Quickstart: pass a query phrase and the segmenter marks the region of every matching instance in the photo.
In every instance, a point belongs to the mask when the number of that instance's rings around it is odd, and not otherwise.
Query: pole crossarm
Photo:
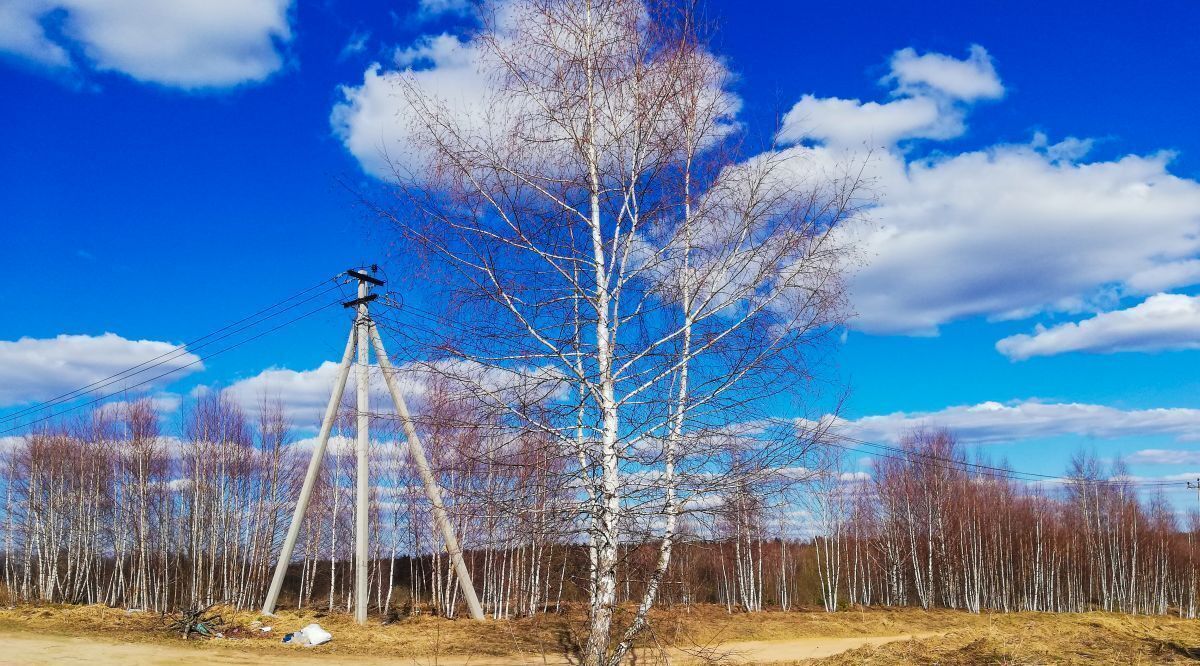
[[[378,294],[370,294],[370,295],[352,300],[347,302],[343,302],[342,305],[345,308],[357,307],[378,299]]]
[[[346,271],[347,275],[361,282],[366,282],[378,286],[384,286],[386,282],[373,276],[366,272],[352,269]],[[372,269],[375,270],[378,268],[373,266]]]

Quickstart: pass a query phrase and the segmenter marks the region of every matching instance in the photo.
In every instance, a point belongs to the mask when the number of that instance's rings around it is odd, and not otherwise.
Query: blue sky
[[[880,229],[852,298],[860,316],[837,355],[837,377],[850,383],[846,427],[863,438],[888,439],[917,423],[954,425],[965,439],[1023,469],[1057,474],[1080,446],[1131,457],[1138,476],[1170,477],[1200,472],[1200,298],[1200,136],[1197,130],[1200,4],[1178,0],[1145,12],[1126,4],[1069,3],[738,3],[710,0],[705,11],[715,28],[713,48],[734,72],[749,144],[768,145],[781,123],[796,141],[833,151],[842,142],[876,147]],[[176,343],[196,337],[355,264],[385,261],[397,250],[355,203],[351,189],[375,187],[367,147],[400,137],[365,110],[389,99],[371,80],[404,67],[396,52],[417,54],[434,76],[455,66],[431,39],[446,33],[469,43],[470,26],[455,0],[380,3],[259,1],[178,3],[175,10],[147,11],[151,0],[124,0],[99,9],[77,0],[18,1],[0,10],[0,140],[0,309],[0,414],[28,405],[28,385],[41,400],[162,352],[151,341]],[[333,309],[205,363],[203,370],[153,390],[182,396],[197,385],[259,387],[274,379],[294,388],[296,404],[312,408],[328,378],[317,370],[344,345],[345,314]]]

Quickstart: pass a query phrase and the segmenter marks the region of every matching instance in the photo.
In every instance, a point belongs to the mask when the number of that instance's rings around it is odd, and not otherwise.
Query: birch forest
[[[972,459],[949,431],[914,432],[901,444],[902,455],[872,458],[868,473],[846,474],[831,467],[793,484],[744,485],[719,491],[719,501],[693,502],[681,516],[677,554],[659,596],[664,605],[719,604],[732,613],[821,608],[831,612],[859,606],[942,607],[971,611],[1111,611],[1196,618],[1200,517],[1193,511],[1183,523],[1164,496],[1137,487],[1122,471],[1081,453],[1059,482],[1035,483],[1011,479],[1003,468]],[[279,408],[265,401],[255,418],[219,394],[210,394],[187,407],[181,436],[166,435],[150,402],[108,407],[70,425],[46,429],[10,443],[2,455],[3,602],[92,603],[162,611],[215,602],[250,609],[261,603],[308,453],[294,449],[295,434]],[[491,618],[561,612],[588,599],[588,557],[579,501],[560,462],[547,455],[544,438],[529,435],[498,453],[451,425],[426,424],[438,469],[481,601]],[[452,617],[462,612],[458,589],[416,478],[398,449],[379,442],[371,449],[381,476],[372,496],[370,606],[380,616],[428,613]],[[282,606],[348,611],[352,602],[352,471],[348,448],[326,465],[286,583]],[[659,554],[655,538],[619,544],[617,602],[637,603]]]

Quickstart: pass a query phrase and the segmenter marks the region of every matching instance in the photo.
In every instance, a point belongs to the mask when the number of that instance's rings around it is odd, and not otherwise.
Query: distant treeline
[[[1162,495],[1142,496],[1119,468],[1106,471],[1094,460],[1080,456],[1063,484],[1033,485],[971,463],[949,432],[917,432],[903,443],[900,454],[876,461],[869,475],[821,474],[798,490],[774,497],[743,485],[689,513],[661,594],[663,604],[718,603],[735,612],[823,605],[828,611],[858,604],[996,610],[1081,611],[1092,609],[1195,617],[1200,521],[1193,512],[1184,526]],[[11,602],[93,603],[161,610],[219,602],[249,609],[261,604],[307,461],[278,405],[265,404],[254,419],[219,393],[200,397],[185,416],[182,437],[165,437],[151,403],[138,402],[99,411],[75,423],[30,434],[2,453],[3,598]],[[589,554],[579,527],[579,499],[559,460],[536,437],[518,438],[502,450],[480,454],[482,443],[429,428],[434,456],[481,600],[494,618],[550,612],[588,600]],[[401,452],[376,446],[371,521],[370,603],[373,612],[457,614],[460,594],[416,480]],[[324,468],[284,589],[281,606],[350,610],[353,536],[352,463],[336,448]],[[618,594],[623,602],[637,602],[657,558],[656,540],[621,545]]]

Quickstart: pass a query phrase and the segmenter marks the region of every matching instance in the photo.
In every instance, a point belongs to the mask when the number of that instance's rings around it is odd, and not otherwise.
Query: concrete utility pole
[[[452,526],[446,514],[440,489],[429,465],[382,341],[369,315],[367,304],[378,296],[369,293],[371,284],[381,286],[385,283],[364,270],[349,270],[346,275],[358,280],[358,298],[342,305],[356,308],[357,312],[340,366],[335,386],[323,418],[318,438],[262,610],[262,614],[271,615],[275,609],[282,584],[292,557],[299,530],[309,503],[343,394],[356,348],[358,369],[356,377],[357,409],[356,435],[355,576],[354,596],[356,621],[361,625],[367,622],[369,537],[368,528],[370,479],[369,474],[369,352],[372,344],[396,409],[403,423],[411,455],[421,474],[427,496],[433,506],[433,514],[452,559],[463,595],[473,620],[485,619]]]
[[[368,327],[369,317],[367,307],[370,283],[379,281],[371,278],[364,272],[358,276],[357,315],[355,325],[357,344],[357,363],[356,401],[357,417],[356,432],[357,436],[356,449],[357,466],[356,471],[355,534],[355,584],[354,589],[355,619],[360,625],[367,622],[368,590],[368,562],[369,468],[368,464],[369,444],[369,339]]]
[[[1187,482],[1187,488],[1197,490],[1198,503],[1200,500],[1200,478],[1197,478],[1195,483]]]

